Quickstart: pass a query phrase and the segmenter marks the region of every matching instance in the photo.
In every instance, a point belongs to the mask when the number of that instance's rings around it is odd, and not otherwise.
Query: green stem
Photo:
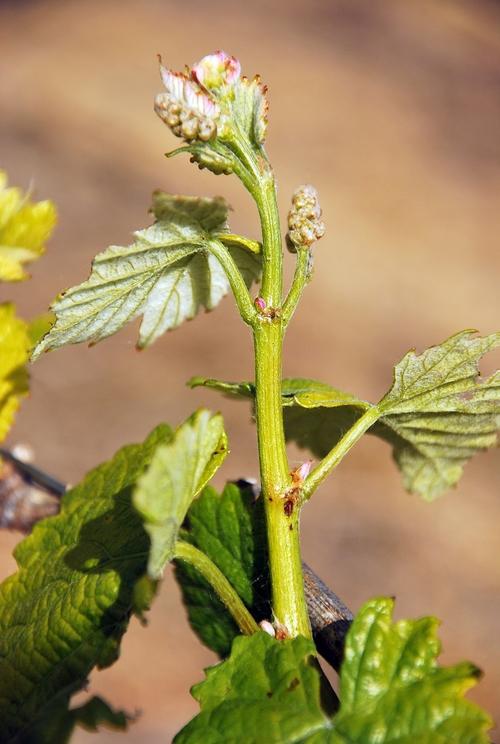
[[[272,593],[273,611],[276,620],[285,626],[289,635],[294,637],[300,634],[310,638],[311,632],[305,598],[300,550],[299,521],[299,506],[290,510],[286,496],[291,480],[285,443],[281,397],[282,351],[284,327],[280,316],[283,297],[283,261],[280,225],[275,183],[271,167],[262,149],[252,148],[241,133],[235,132],[230,145],[240,164],[237,173],[256,202],[260,217],[262,232],[262,281],[260,295],[266,303],[266,315],[258,314],[253,322],[255,357],[255,403],[262,495],[265,506]]]
[[[247,189],[255,200],[259,213],[262,228],[263,248],[263,269],[261,295],[269,307],[274,308],[281,307],[283,275],[282,263],[281,232],[277,203],[275,182],[270,164],[262,148],[256,150],[250,146],[242,132],[235,131],[228,143],[242,166],[236,171]]]
[[[293,281],[283,307],[282,317],[285,329],[293,315],[303,292],[311,277],[310,264],[310,248],[298,248],[297,253],[297,259]]]
[[[239,269],[227,248],[218,240],[211,240],[209,246],[210,253],[216,257],[222,266],[226,274],[236,301],[239,312],[242,318],[247,324],[252,325],[258,315],[253,304],[247,287]]]
[[[243,634],[250,635],[258,631],[259,627],[235,590],[217,566],[201,551],[191,544],[181,541],[177,541],[174,552],[174,559],[185,561],[194,567],[212,587],[228,610]]]
[[[263,269],[261,295],[269,308],[281,308],[283,289],[283,260],[281,240],[281,232],[274,179],[271,174],[268,173],[260,179],[259,187],[254,194],[255,199],[259,212],[262,227],[263,249]]]
[[[380,416],[380,412],[375,405],[366,411],[355,423],[340,440],[311,472],[304,482],[301,488],[301,501],[303,502],[309,499],[314,492],[318,487],[336,467],[351,448],[373,424],[377,421]]]
[[[274,318],[259,316],[254,326],[255,368],[255,403],[262,493],[265,506],[274,617],[285,626],[291,638],[299,634],[310,637],[311,633],[304,591],[300,546],[299,521],[299,508],[293,504],[292,509],[286,496],[291,480],[285,442],[281,393],[282,367],[282,352],[284,328],[280,315],[282,299],[283,283],[281,234],[275,184],[270,169],[266,166],[259,177],[258,186],[252,193],[258,207],[262,228],[262,239],[263,272],[261,294],[268,308],[279,310]]]
[[[299,509],[297,504],[287,516],[285,509],[287,504],[286,493],[291,484],[285,445],[281,398],[281,379],[282,327],[281,322],[271,322],[264,320],[254,328],[256,383],[256,412],[262,495],[265,505],[274,616],[285,626],[290,636],[294,637],[300,634],[309,637],[311,633],[304,592],[300,547],[299,520]]]

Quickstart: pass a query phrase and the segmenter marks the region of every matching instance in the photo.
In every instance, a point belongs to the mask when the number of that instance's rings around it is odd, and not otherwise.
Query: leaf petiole
[[[233,618],[243,634],[250,635],[259,631],[259,627],[233,587],[224,575],[205,553],[189,543],[182,541],[177,541],[174,550],[174,560],[181,560],[193,566],[212,587]]]
[[[262,244],[259,242],[238,234],[221,232],[219,233],[214,233],[214,237],[228,247],[239,247],[250,253],[257,255],[260,255],[262,251]]]
[[[219,240],[214,239],[209,241],[208,249],[213,256],[218,260],[224,270],[230,285],[240,314],[244,322],[249,325],[253,324],[257,317],[257,312],[253,304],[248,290],[242,275],[236,263],[225,245]]]
[[[283,305],[282,317],[285,329],[294,313],[304,290],[311,278],[311,262],[310,247],[297,249],[297,260],[294,275],[290,289]]]
[[[363,435],[379,418],[381,414],[377,406],[372,406],[362,415],[330,451],[311,472],[305,480],[301,488],[301,501],[302,503],[308,500],[319,486],[330,474],[337,466],[346,454]]]

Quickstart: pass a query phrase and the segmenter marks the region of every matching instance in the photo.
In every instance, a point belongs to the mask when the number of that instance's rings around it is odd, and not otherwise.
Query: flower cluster
[[[325,225],[321,219],[322,211],[319,202],[319,198],[317,190],[312,185],[304,185],[297,188],[294,193],[292,199],[292,206],[288,214],[288,225],[289,231],[286,237],[288,250],[294,253],[299,247],[308,248],[317,240],[321,238],[325,232]]]
[[[218,134],[218,124],[221,114],[221,109],[217,99],[226,93],[236,84],[240,77],[241,69],[238,61],[221,50],[205,57],[185,73],[173,72],[160,65],[160,72],[166,91],[157,95],[155,102],[155,111],[175,135],[189,142],[196,140],[208,142]]]

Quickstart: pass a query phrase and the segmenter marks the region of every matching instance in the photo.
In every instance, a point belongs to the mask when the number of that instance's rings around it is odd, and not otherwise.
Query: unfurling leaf
[[[434,617],[392,622],[393,600],[381,598],[370,601],[361,609],[348,633],[340,679],[340,710],[332,717],[332,710],[324,708],[326,697],[319,670],[313,659],[315,652],[312,642],[300,637],[290,640],[278,641],[264,633],[236,637],[228,660],[206,670],[206,679],[191,690],[202,710],[175,738],[175,744],[196,744],[201,741],[211,744],[224,744],[229,741],[267,742],[277,744],[376,744],[389,741],[395,744],[488,744],[487,730],[493,725],[486,713],[463,697],[465,692],[477,682],[478,669],[466,662],[449,667],[439,667],[436,660],[440,647],[436,634],[437,622]]]
[[[218,51],[205,57],[186,72],[175,72],[160,65],[160,71],[165,91],[157,95],[154,110],[175,136],[182,138],[188,144],[172,152],[169,156],[182,152],[190,152],[192,160],[218,174],[236,172],[247,165],[242,158],[242,140],[244,149],[249,147],[257,156],[262,154],[261,146],[266,137],[268,107],[267,86],[263,85],[258,74],[251,80],[241,75],[241,67],[238,60],[222,51]]]
[[[24,270],[24,264],[32,262],[41,256],[45,250],[45,244],[50,236],[56,221],[56,211],[53,203],[49,201],[31,202],[28,195],[24,195],[20,189],[13,187],[7,188],[7,177],[4,171],[0,171],[0,281],[20,281],[29,277]]]
[[[151,539],[148,573],[154,579],[160,578],[166,565],[173,557],[175,544],[181,525],[192,502],[212,477],[227,455],[227,441],[221,416],[201,409],[178,428],[168,443],[158,448],[148,469],[140,479],[133,496],[134,505],[144,520],[145,528]]]
[[[194,317],[202,308],[212,310],[228,292],[229,285],[225,273],[217,259],[210,252],[210,241],[214,239],[214,234],[227,231],[228,204],[221,197],[211,198],[174,196],[156,191],[152,208],[156,221],[152,226],[135,233],[135,241],[128,247],[112,246],[94,258],[91,275],[87,281],[63,293],[51,307],[57,319],[51,330],[34,349],[33,360],[43,352],[69,344],[85,342],[95,343],[119,330],[128,322],[142,315],[138,344],[139,349],[148,346],[166,331],[177,327],[184,321]],[[260,258],[239,247],[229,247],[229,251],[241,272],[248,286],[259,277],[260,270]]]
[[[7,743],[17,736],[22,741],[29,740],[29,733],[43,718],[50,707],[68,703],[71,694],[83,687],[92,668],[109,666],[119,654],[120,641],[135,605],[134,585],[146,572],[149,539],[131,502],[131,490],[152,458],[155,450],[172,436],[172,430],[164,424],[154,430],[144,443],[123,448],[108,462],[91,471],[80,484],[64,494],[60,515],[39,522],[31,535],[16,546],[15,555],[20,570],[0,584],[0,740]]]
[[[204,552],[224,574],[257,621],[271,617],[270,591],[268,580],[267,545],[262,500],[254,498],[248,489],[240,489],[234,484],[228,484],[220,495],[211,487],[206,488],[192,504],[187,514],[186,528],[181,530],[180,537]],[[191,565],[179,560],[176,564],[175,576],[181,588],[191,627],[207,646],[223,657],[229,655],[232,641],[241,632],[231,616],[207,583]]]
[[[15,315],[14,305],[9,304],[0,304],[0,442],[5,438],[11,426],[22,397],[28,393],[28,375],[26,366],[31,345],[27,324]]]
[[[323,458],[365,411],[376,408],[380,418],[368,431],[389,442],[407,490],[431,501],[457,483],[468,460],[478,452],[496,445],[500,428],[500,371],[485,380],[478,379],[480,359],[484,354],[500,345],[500,332],[479,338],[470,330],[455,335],[439,345],[428,349],[418,356],[411,350],[394,369],[394,383],[387,395],[375,406],[315,380],[285,379],[282,384],[285,431],[287,438],[310,450],[319,458]],[[192,387],[203,385],[217,390],[231,397],[254,398],[254,383],[229,383],[197,377],[189,382]]]

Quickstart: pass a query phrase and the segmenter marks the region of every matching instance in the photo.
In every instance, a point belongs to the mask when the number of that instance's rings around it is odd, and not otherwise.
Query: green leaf
[[[240,489],[234,484],[228,484],[220,495],[208,486],[192,504],[187,514],[186,525],[181,534],[182,538],[199,548],[216,564],[232,585],[257,621],[271,618],[267,560],[267,542],[262,500],[254,498],[248,489]],[[192,566],[182,561],[176,561],[175,576],[180,585],[191,626],[204,644],[223,657],[229,654],[232,642],[239,633],[237,625],[207,583]]]
[[[359,400],[326,384],[314,380],[290,378],[282,380],[282,400],[284,408],[283,414],[287,439],[296,441],[299,446],[308,448],[319,458],[324,457],[356,420],[369,408],[370,404]],[[202,386],[215,390],[230,398],[254,400],[255,395],[255,385],[251,382],[236,383],[201,377],[193,377],[187,384],[192,388]]]
[[[31,344],[26,323],[15,315],[15,310],[13,304],[0,304],[0,442],[4,439],[10,429],[16,412],[20,404],[20,400],[28,394],[28,376],[26,365]]]
[[[331,729],[331,722],[321,707],[320,675],[313,659],[315,650],[312,642],[300,636],[292,640],[277,641],[262,631],[248,637],[239,636],[235,639],[230,658],[206,671],[206,680],[192,688],[193,697],[200,703],[201,711],[174,739],[175,744],[225,744],[229,742],[261,742],[272,743],[305,742],[314,731]]]
[[[394,382],[389,392],[378,405],[384,429],[378,432],[394,445],[394,456],[403,476],[406,489],[430,501],[458,482],[462,474],[464,465],[475,453],[496,445],[500,426],[500,371],[484,381],[478,380],[480,358],[487,352],[500,345],[500,332],[486,337],[475,337],[475,331],[462,331],[438,346],[429,348],[420,355],[411,350],[394,369]]]
[[[125,731],[128,727],[128,723],[135,718],[122,711],[115,711],[100,696],[95,696],[77,708],[68,709],[67,704],[58,705],[52,710],[48,710],[43,720],[22,739],[22,744],[66,744],[70,741],[76,727],[79,726],[88,731],[97,732],[102,726],[117,731]]]
[[[174,196],[156,191],[152,210],[157,221],[151,226],[135,233],[135,241],[128,247],[112,246],[95,257],[89,279],[59,296],[52,307],[57,319],[54,326],[38,345],[32,355],[33,360],[43,352],[69,344],[86,341],[93,344],[118,331],[128,322],[142,315],[138,344],[139,349],[148,346],[166,331],[177,327],[183,322],[194,317],[202,308],[212,310],[228,292],[229,284],[222,266],[210,252],[210,244],[214,234],[227,230],[228,205],[222,197],[210,198]],[[239,247],[228,248],[248,286],[259,277],[261,258]]]
[[[148,469],[139,480],[133,496],[134,505],[144,520],[145,528],[151,539],[148,573],[153,580],[161,577],[165,566],[173,557],[175,543],[182,523],[192,502],[212,477],[227,455],[227,440],[224,430],[222,416],[201,409],[180,426],[167,444],[158,448]]]
[[[71,694],[83,686],[92,668],[109,666],[118,657],[120,641],[134,607],[134,585],[146,573],[149,539],[131,502],[131,489],[153,457],[155,450],[173,435],[170,427],[163,425],[153,431],[144,443],[123,448],[108,462],[91,471],[82,482],[63,497],[61,513],[36,525],[31,535],[16,546],[15,555],[20,570],[0,584],[0,741],[8,742],[23,738],[52,704],[67,702]]]
[[[468,460],[479,451],[496,446],[500,424],[500,371],[484,381],[478,380],[478,364],[483,355],[500,344],[500,333],[477,338],[474,331],[464,331],[418,355],[411,350],[395,368],[393,387],[377,406],[380,414],[379,421],[368,431],[389,442],[407,490],[428,500],[432,500],[457,483]],[[315,381],[289,380],[283,382],[284,407],[284,415],[286,435],[322,458],[370,405]]]
[[[340,709],[332,719],[319,670],[313,659],[315,651],[312,642],[301,637],[280,642],[263,633],[235,638],[230,658],[206,671],[206,679],[191,690],[202,710],[175,738],[175,744],[222,744],[230,741],[261,742],[288,744],[412,744],[486,744],[492,722],[487,714],[463,697],[466,691],[476,683],[479,673],[476,667],[466,662],[449,667],[439,667],[436,660],[440,647],[436,632],[438,623],[434,617],[392,622],[393,600],[382,598],[369,601],[357,615],[348,634],[340,679]]]
[[[390,443],[405,486],[411,492],[431,501],[457,483],[468,460],[476,453],[497,445],[500,426],[500,371],[483,381],[479,377],[478,365],[484,354],[500,345],[500,332],[478,338],[475,331],[466,330],[417,355],[411,350],[394,369],[394,381],[390,390],[376,407],[318,381],[301,379],[282,380],[285,432],[288,439],[308,448],[319,458],[324,457],[364,412],[371,408],[378,409],[379,419],[369,431]],[[228,383],[194,377],[189,384],[193,387],[203,385],[217,390],[228,396],[254,398],[253,383]]]
[[[448,744],[453,741],[462,744],[485,744],[489,741],[486,732],[492,725],[490,718],[476,706],[463,698],[464,693],[477,682],[479,670],[467,661],[450,667],[438,667],[436,659],[441,647],[436,633],[439,621],[431,617],[392,623],[393,599],[381,598],[368,602],[357,615],[347,637],[340,683],[341,708],[333,720],[336,736],[332,741],[341,744],[392,742],[398,744]]]
[[[56,209],[51,201],[42,201],[35,203],[30,202],[29,195],[25,195],[19,188],[7,187],[7,177],[5,172],[0,169],[0,281],[19,281],[29,278],[24,269],[24,264],[32,262],[41,256],[45,250],[45,243],[50,236],[56,221]]]

